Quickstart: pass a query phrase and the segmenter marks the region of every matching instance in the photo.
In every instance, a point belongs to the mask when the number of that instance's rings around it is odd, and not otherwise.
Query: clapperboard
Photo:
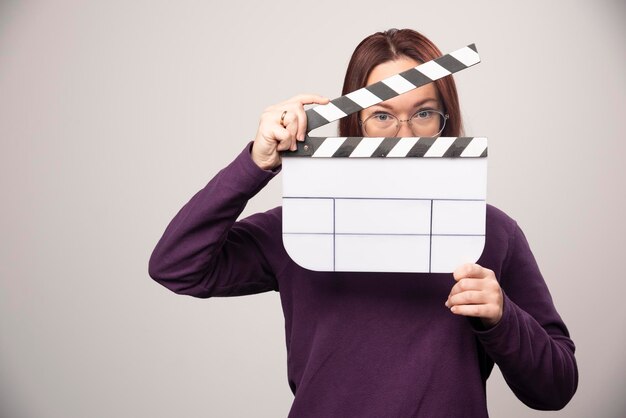
[[[483,252],[485,237],[487,166],[487,139],[482,137],[392,138],[356,137],[308,137],[309,131],[476,64],[481,60],[473,44],[410,69],[306,111],[308,120],[307,135],[296,151],[282,152],[283,194],[283,243],[288,254],[298,265],[313,271],[394,272],[431,272],[450,273],[463,262],[476,262]]]

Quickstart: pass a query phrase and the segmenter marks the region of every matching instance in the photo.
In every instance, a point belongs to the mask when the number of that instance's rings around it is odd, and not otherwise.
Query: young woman
[[[495,362],[518,398],[534,409],[561,409],[575,393],[578,377],[573,343],[557,311],[525,237],[515,221],[493,206],[487,206],[485,250],[476,264],[461,265],[453,274],[314,272],[301,268],[290,259],[282,244],[280,207],[236,221],[247,202],[280,171],[280,151],[293,150],[304,138],[306,126],[305,104],[325,104],[329,99],[315,95],[301,95],[265,109],[254,141],[185,205],[168,226],[150,259],[150,276],[176,293],[202,297],[243,295],[279,290],[285,318],[289,384],[295,396],[290,417],[487,417],[485,384]],[[340,120],[339,136],[461,136],[462,125],[454,80],[449,76]],[[343,87],[343,95],[440,56],[439,49],[421,34],[407,29],[375,33],[359,43],[350,62]]]

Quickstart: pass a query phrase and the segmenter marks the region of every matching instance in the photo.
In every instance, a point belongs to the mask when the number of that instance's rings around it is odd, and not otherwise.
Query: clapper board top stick
[[[316,271],[395,272],[421,272],[448,273],[464,262],[476,262],[483,252],[485,237],[487,163],[487,139],[482,137],[390,138],[360,137],[307,137],[295,151],[282,152],[283,194],[283,242],[288,255],[301,267]],[[307,133],[321,126],[476,64],[481,61],[473,44],[410,69],[306,111],[308,120]]]

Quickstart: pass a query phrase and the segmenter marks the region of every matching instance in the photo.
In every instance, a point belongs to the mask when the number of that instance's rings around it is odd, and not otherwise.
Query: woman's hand
[[[457,283],[453,286],[445,304],[454,314],[466,316],[478,317],[486,327],[493,327],[500,321],[503,311],[503,294],[494,272],[477,264],[464,264],[454,271],[453,276]]]
[[[288,100],[266,108],[261,117],[258,130],[255,138],[252,150],[252,159],[262,169],[272,169],[281,164],[279,151],[292,150],[297,150],[297,141],[303,141],[306,133],[307,121],[304,105],[309,104],[327,104],[329,99],[321,96],[310,94],[302,94]]]

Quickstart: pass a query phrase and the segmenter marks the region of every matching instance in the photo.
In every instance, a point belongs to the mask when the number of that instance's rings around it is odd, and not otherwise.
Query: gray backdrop
[[[295,2],[121,1],[1,1],[0,6],[0,310],[0,417],[285,417],[293,400],[286,381],[286,357],[282,314],[277,293],[227,299],[203,300],[174,295],[147,277],[148,257],[172,215],[253,137],[263,108],[303,91],[338,97],[349,55],[364,36],[389,27],[410,27],[423,32],[448,52],[475,41],[484,61],[457,76],[467,133],[490,138],[488,201],[515,217],[526,233],[560,311],[576,344],[581,379],[578,393],[563,412],[545,413],[530,410],[515,398],[496,369],[488,384],[489,410],[494,417],[617,417],[626,414],[624,279],[625,195],[624,191],[625,19],[624,1],[483,1]],[[280,205],[280,177],[249,203],[245,215]]]

